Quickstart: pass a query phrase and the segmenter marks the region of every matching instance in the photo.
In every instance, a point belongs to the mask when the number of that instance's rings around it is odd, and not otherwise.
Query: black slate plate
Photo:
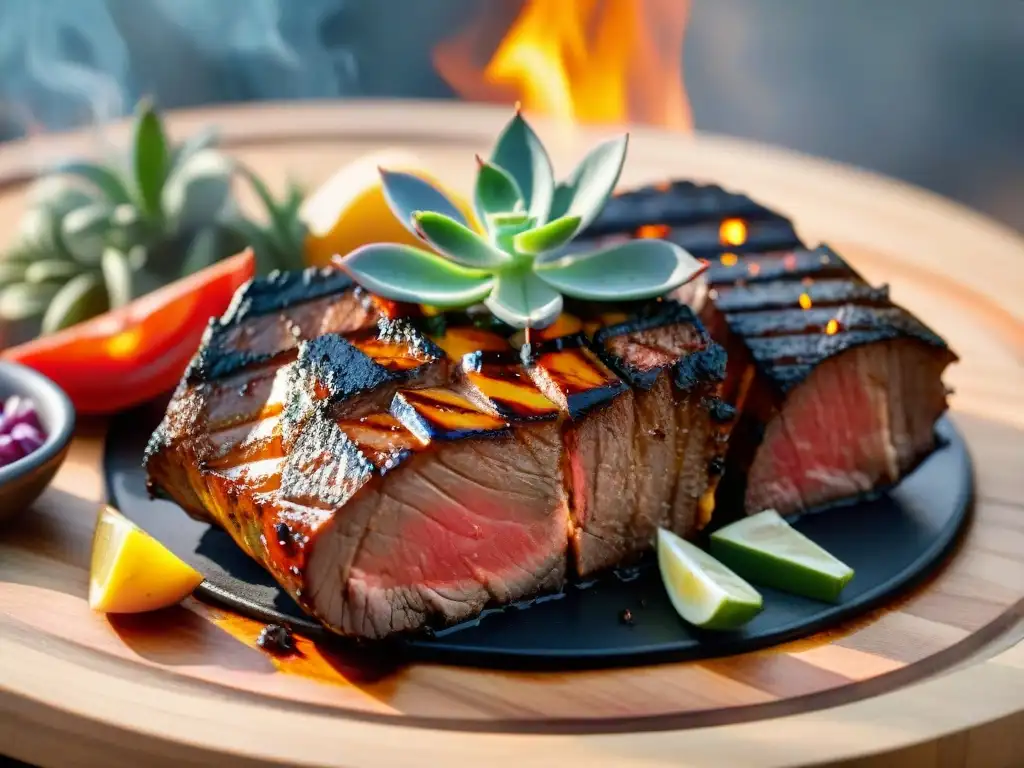
[[[651,561],[627,573],[607,576],[591,584],[567,587],[563,594],[525,606],[487,612],[481,619],[426,637],[402,640],[387,646],[388,657],[493,667],[540,668],[601,667],[709,657],[743,652],[812,634],[880,603],[920,579],[940,563],[968,517],[972,498],[972,467],[965,443],[946,417],[937,426],[941,446],[897,487],[875,498],[801,516],[794,526],[855,569],[856,573],[837,605],[830,605],[763,588],[765,610],[739,632],[705,633],[687,626],[674,611],[661,584],[656,565]],[[262,621],[287,621],[297,632],[348,646],[308,619],[285,593],[221,531],[187,517],[171,502],[148,499],[140,462],[145,444],[163,412],[163,402],[119,417],[111,426],[105,456],[105,475],[110,498],[117,507],[205,575],[199,595]],[[620,618],[626,609],[633,615],[631,625]]]

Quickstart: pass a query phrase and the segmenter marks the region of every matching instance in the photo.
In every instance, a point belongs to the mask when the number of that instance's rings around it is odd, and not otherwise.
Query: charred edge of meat
[[[416,324],[405,318],[391,319],[383,317],[378,320],[377,329],[377,338],[383,342],[395,344],[404,344],[412,354],[427,361],[437,360],[445,357],[444,351],[427,335]]]
[[[721,256],[712,260],[704,276],[710,287],[733,284],[751,284],[771,282],[786,279],[860,277],[856,271],[838,254],[825,244],[811,250],[799,249],[788,252],[775,252],[746,254],[742,259],[733,254],[730,262],[726,263]]]
[[[646,391],[654,385],[663,368],[642,369],[626,363],[607,349],[606,343],[615,337],[652,330],[671,325],[689,325],[695,329],[704,348],[676,360],[673,366],[673,379],[680,389],[687,391],[701,381],[724,379],[726,358],[724,349],[712,342],[705,328],[689,306],[672,300],[665,300],[648,304],[644,313],[636,315],[624,322],[603,327],[594,334],[592,348],[605,364],[633,388]]]
[[[310,267],[301,271],[274,272],[265,277],[254,279],[239,289],[227,311],[219,322],[225,326],[234,325],[249,317],[268,314],[334,293],[338,293],[353,283],[344,272],[331,268]]]
[[[949,351],[945,341],[923,326],[921,330],[892,325],[865,331],[853,331],[831,335],[824,334],[744,339],[757,366],[764,371],[783,393],[787,393],[806,379],[813,369],[825,360],[855,347],[900,338],[914,338],[936,348]]]
[[[323,387],[329,402],[337,402],[374,389],[386,382],[398,378],[397,374],[382,366],[340,334],[325,334],[301,344],[294,371],[297,376],[311,379]]]
[[[709,381],[720,382],[725,380],[727,361],[727,354],[725,349],[715,342],[710,341],[705,349],[688,355],[677,361],[673,367],[673,379],[677,388],[683,391],[689,391],[701,384]]]
[[[737,409],[733,406],[729,404],[717,397],[705,397],[701,401],[702,406],[707,410],[712,421],[722,424],[727,424],[733,422],[737,415]]]
[[[375,465],[326,413],[326,409],[320,406],[305,423],[282,470],[281,485],[281,497],[288,501],[326,510],[342,506],[367,482],[378,472]]]
[[[698,185],[690,181],[674,180],[666,188],[662,185],[649,185],[614,196],[608,202],[598,217],[585,231],[584,236],[600,235],[631,230],[645,224],[679,225],[726,218],[761,219],[783,217],[745,195],[727,191],[718,185]]]

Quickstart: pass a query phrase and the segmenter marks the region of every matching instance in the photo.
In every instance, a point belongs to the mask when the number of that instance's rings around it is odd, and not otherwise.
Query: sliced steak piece
[[[565,313],[555,325],[528,338],[505,329],[476,327],[469,316],[448,316],[442,324],[338,284],[334,294],[292,292],[283,303],[258,280],[212,329],[149,447],[147,465],[151,489],[176,499],[194,516],[217,522],[309,612],[340,634],[377,637],[465,620],[489,604],[503,604],[560,588],[568,574],[579,577],[628,562],[653,546],[658,524],[689,536],[708,520],[714,480],[708,468],[721,465],[723,404],[717,399],[723,371],[722,354],[687,308],[670,301],[579,318]],[[336,276],[318,273],[287,285],[319,286]]]
[[[688,287],[686,297],[696,308],[712,337],[728,350],[727,380],[721,396],[741,414],[731,434],[726,479],[720,485],[718,506],[752,513],[771,506],[784,514],[819,506],[894,484],[934,448],[934,423],[946,408],[946,391],[940,377],[955,357],[942,340],[906,311],[891,302],[887,287],[872,287],[829,247],[805,248],[785,219],[745,197],[682,182],[639,190],[615,198],[577,247],[591,247],[586,238],[604,241],[621,237],[665,236],[711,262],[704,278],[706,293]],[[717,229],[718,244],[708,244]]]

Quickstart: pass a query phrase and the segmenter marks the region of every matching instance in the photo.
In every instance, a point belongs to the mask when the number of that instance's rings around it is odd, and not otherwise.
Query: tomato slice
[[[3,351],[0,358],[17,362],[32,368],[53,380],[65,391],[80,414],[110,414],[138,405],[173,389],[180,379],[197,349],[210,319],[224,314],[237,290],[255,275],[254,253],[250,249],[139,298],[123,307],[61,331]]]

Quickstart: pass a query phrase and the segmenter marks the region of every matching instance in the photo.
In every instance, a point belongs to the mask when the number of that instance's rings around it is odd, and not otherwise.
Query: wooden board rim
[[[731,725],[656,732],[639,739],[620,734],[579,736],[460,734],[455,744],[451,733],[357,720],[333,713],[287,712],[275,701],[207,690],[197,681],[180,679],[155,696],[141,680],[116,680],[15,640],[0,630],[0,713],[0,743],[14,743],[14,756],[43,761],[47,752],[45,738],[62,739],[81,751],[84,763],[132,763],[143,752],[149,765],[176,764],[187,758],[206,764],[278,764],[359,765],[402,764],[430,756],[460,764],[518,765],[529,761],[585,761],[594,765],[641,765],[685,759],[692,765],[749,764],[753,753],[762,765],[793,765],[853,758],[906,747],[1024,712],[1024,625],[1019,602],[1001,618],[1012,623],[1001,639],[1013,645],[987,658],[970,660],[964,667],[873,697],[827,709]],[[700,137],[686,142],[708,153],[728,166],[757,156],[765,166],[748,172],[749,177],[785,170],[814,179],[830,191],[860,184],[859,196],[876,194],[884,226],[867,238],[886,243],[900,216],[931,222],[945,240],[937,258],[900,258],[901,264],[947,280],[960,281],[1004,315],[1011,341],[1024,341],[1024,307],[1015,301],[1024,285],[1024,245],[1019,236],[977,214],[921,190],[854,169],[732,139]],[[319,136],[345,135],[336,125],[338,115],[354,115],[353,123],[404,116],[410,135],[425,128],[421,116],[435,114],[427,123],[440,124],[435,105],[287,105],[292,121],[308,125],[310,115],[322,126],[333,113],[335,126]],[[280,118],[280,105],[202,112],[171,119],[177,126],[214,119],[237,126],[270,125],[254,115],[277,116],[277,132],[292,138]],[[473,124],[478,135],[491,135],[507,112],[479,107],[455,107],[468,121],[452,121],[448,112],[443,121]],[[735,183],[740,188],[802,221],[800,206],[784,202],[797,193],[782,183],[779,194],[758,193],[758,184]],[[973,237],[992,259],[949,264],[949,255]],[[651,151],[680,142],[679,137],[639,130]],[[16,152],[0,152],[0,171],[27,167]],[[197,700],[219,715],[215,723],[195,716]],[[53,680],[69,681],[62,691],[53,690]],[[37,672],[41,664],[47,667],[46,681]],[[900,256],[915,251],[898,246]],[[970,698],[970,708],[956,705]]]

